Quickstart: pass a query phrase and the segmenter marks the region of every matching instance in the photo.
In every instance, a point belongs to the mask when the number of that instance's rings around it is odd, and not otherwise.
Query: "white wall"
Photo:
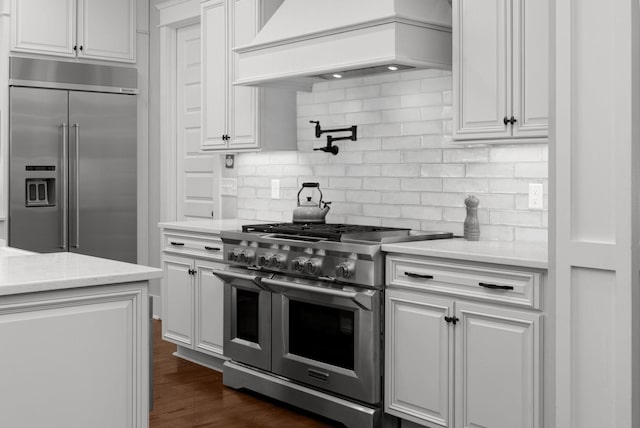
[[[451,73],[435,70],[420,70],[314,84],[313,92],[298,92],[298,152],[243,153],[237,156],[238,192],[238,217],[278,221],[290,221],[300,184],[305,181],[318,181],[326,201],[333,201],[327,221],[403,227],[425,230],[446,230],[462,235],[465,215],[464,198],[472,193],[480,199],[479,216],[481,227],[481,239],[542,241],[547,238],[547,144],[502,145],[465,147],[451,143]],[[358,141],[337,141],[340,151],[337,156],[312,150],[326,144],[326,137],[316,140],[310,120],[320,120],[323,129],[358,125]],[[545,210],[528,210],[528,183],[543,183],[545,190]],[[271,199],[270,183],[275,177],[281,180],[282,200]]]

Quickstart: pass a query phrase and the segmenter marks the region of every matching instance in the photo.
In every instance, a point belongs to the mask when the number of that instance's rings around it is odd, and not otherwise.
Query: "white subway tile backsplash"
[[[386,97],[372,98],[363,100],[363,111],[379,111],[391,109],[399,109],[402,105],[400,96],[388,96]],[[328,106],[327,109],[328,112]]]
[[[426,177],[464,177],[466,172],[465,164],[453,164],[433,163],[422,165],[421,170],[421,176]]]
[[[386,110],[381,112],[381,118],[380,118],[382,122],[397,122],[418,121],[422,119],[421,110],[418,108],[405,108],[407,109],[402,109]]]
[[[442,130],[443,122],[439,120],[434,121],[426,121],[410,122],[406,122],[402,124],[402,135],[432,135],[436,134],[438,135],[442,134]]]
[[[346,96],[346,90],[342,88],[338,89],[333,89],[325,91],[317,91],[319,92],[314,91],[314,100],[317,105],[321,105],[324,103],[329,103],[344,100]]]
[[[381,177],[379,178],[368,178],[363,181],[363,189],[382,191],[395,191],[400,190],[401,184],[400,178],[390,177]]]
[[[339,189],[362,189],[362,178],[340,177],[329,177],[329,187]]]
[[[359,177],[381,177],[381,165],[369,165],[365,164],[363,165],[351,165],[347,166],[346,172],[346,176]]]
[[[401,206],[401,214],[403,218],[409,218],[423,220],[441,220],[442,216],[443,208],[439,207],[417,206]]]
[[[499,146],[490,149],[490,155],[489,157],[491,162],[538,162],[543,160],[543,147],[540,145],[533,145],[529,146]]]
[[[469,163],[466,168],[466,177],[505,177],[510,178],[514,176],[514,165],[509,163]]]
[[[367,204],[363,204],[363,215],[367,216],[376,217],[387,217],[396,218],[401,217],[401,207],[397,205]]]
[[[443,191],[443,179],[439,178],[403,178],[401,182],[401,191]]]
[[[546,162],[538,162],[536,163],[517,163],[515,166],[515,177],[544,178],[548,177],[548,167]]]
[[[393,151],[387,150],[386,145],[382,147],[386,149],[378,152],[368,152],[364,153],[363,160],[365,164],[378,163],[382,164],[384,163],[388,164],[401,162],[401,151]],[[394,146],[390,144],[389,146]]]
[[[419,80],[410,80],[406,81],[401,81],[397,82],[385,83],[381,84],[381,96],[395,95],[414,94],[421,91],[421,86]]]
[[[546,144],[528,144],[466,147],[452,144],[452,76],[449,70],[412,70],[314,84],[313,92],[297,93],[298,151],[237,154],[238,196],[238,217],[270,221],[290,221],[301,184],[306,181],[319,182],[325,201],[333,202],[326,221],[340,223],[353,223],[427,230],[449,231],[462,236],[465,213],[464,199],[472,194],[479,198],[480,237],[484,240],[506,240],[545,241],[547,236],[548,148]],[[315,138],[310,120],[320,120],[323,129],[358,125],[358,141],[336,141],[340,150],[337,156],[312,150],[326,145],[326,137]],[[536,182],[545,185],[544,210],[528,210],[528,184]],[[271,178],[280,178],[281,199],[271,199]]]
[[[415,177],[420,175],[420,165],[416,164],[408,164],[403,163],[399,164],[389,164],[381,166],[381,176],[404,177]]]
[[[421,197],[419,192],[377,192],[381,197],[379,202],[385,204],[408,205],[419,205],[421,201]]]
[[[424,149],[417,151],[406,151],[402,152],[402,162],[407,163],[427,163],[440,164],[442,161],[442,149]],[[421,173],[418,175],[422,175]]]
[[[458,163],[489,162],[489,148],[467,148],[463,149],[444,149],[444,163]]]
[[[511,210],[492,210],[490,217],[490,224],[497,224],[519,226],[535,226],[540,227],[542,223],[541,212],[530,212]]]
[[[376,124],[382,122],[382,113],[378,111],[368,112],[363,112],[359,111],[354,113],[347,113],[345,116],[345,121],[347,124],[351,124],[360,126],[368,124]]]
[[[363,111],[363,104],[362,100],[348,100],[350,101],[334,102],[329,104],[329,114],[354,113],[358,113]]]
[[[368,190],[361,190],[359,191],[345,191],[347,199],[351,202],[364,203],[381,203],[381,193],[377,191]]]
[[[380,85],[369,85],[371,86],[366,86],[352,87],[346,88],[346,99],[364,99],[375,98],[380,97],[381,91]]]
[[[421,88],[420,88],[422,92],[428,92],[439,91],[450,90],[452,85],[452,78],[449,74],[449,76],[436,77],[423,79],[421,82]]]
[[[436,92],[431,93],[420,93],[416,94],[404,95],[401,98],[401,105],[403,108],[414,107],[435,106],[444,104],[442,102],[443,98],[442,93]]]
[[[442,178],[443,185],[442,189],[446,192],[481,193],[488,193],[489,189],[489,183],[488,179],[482,178]]]
[[[392,136],[390,137],[383,137],[381,140],[381,149],[388,150],[397,150],[395,151],[418,149],[422,147],[422,141],[420,136]]]

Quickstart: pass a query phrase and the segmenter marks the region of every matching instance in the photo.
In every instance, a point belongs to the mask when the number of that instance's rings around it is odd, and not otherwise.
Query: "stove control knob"
[[[254,251],[249,249],[244,249],[241,253],[239,257],[239,261],[242,263],[249,264],[253,263],[255,256]]]
[[[240,257],[242,252],[242,249],[240,248],[236,248],[228,252],[227,258],[229,261],[236,262],[240,261]]]
[[[308,259],[305,257],[296,257],[292,262],[291,266],[294,271],[302,273],[303,271],[306,263]]]
[[[352,277],[355,271],[355,267],[353,262],[350,262],[346,261],[339,263],[336,267],[336,275],[337,277],[346,279]]]
[[[305,266],[305,270],[307,274],[312,275],[318,275],[321,271],[322,264],[322,260],[317,258],[311,258],[306,262]]]
[[[258,256],[258,265],[262,267],[269,267],[270,261],[273,255],[272,253],[263,253]]]
[[[276,268],[281,269],[286,267],[286,260],[287,258],[285,254],[273,254],[270,259],[270,265],[272,268]]]

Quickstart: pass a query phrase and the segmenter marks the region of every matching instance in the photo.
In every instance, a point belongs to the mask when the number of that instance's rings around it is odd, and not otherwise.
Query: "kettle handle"
[[[300,195],[303,189],[309,187],[313,187],[317,188],[319,193],[320,193],[320,199],[317,206],[321,207],[323,197],[322,192],[319,187],[319,183],[317,182],[304,182],[297,195],[297,198],[298,206],[300,206]]]

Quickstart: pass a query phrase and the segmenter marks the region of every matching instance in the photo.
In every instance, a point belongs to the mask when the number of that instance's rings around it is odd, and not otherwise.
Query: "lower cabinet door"
[[[453,302],[419,293],[388,289],[386,293],[385,312],[386,323],[385,328],[385,412],[419,424],[427,423],[431,426],[450,427],[452,413],[453,373],[451,363],[453,356],[452,328],[445,320],[453,311]]]
[[[223,356],[223,346],[224,332],[223,328],[224,290],[224,282],[212,273],[212,269],[224,269],[225,265],[220,263],[200,261],[196,261],[196,288],[195,292],[196,328],[196,349],[203,352],[217,356]]]
[[[173,256],[165,256],[163,260],[162,300],[163,304],[162,333],[164,339],[183,346],[192,347],[194,342],[193,302],[194,298],[194,277],[191,273],[193,266],[193,259]]]
[[[456,403],[455,428],[480,427],[503,428],[540,428],[540,353],[541,323],[540,314],[492,307],[464,302],[455,302],[456,316],[459,320],[455,328],[455,377]]]

